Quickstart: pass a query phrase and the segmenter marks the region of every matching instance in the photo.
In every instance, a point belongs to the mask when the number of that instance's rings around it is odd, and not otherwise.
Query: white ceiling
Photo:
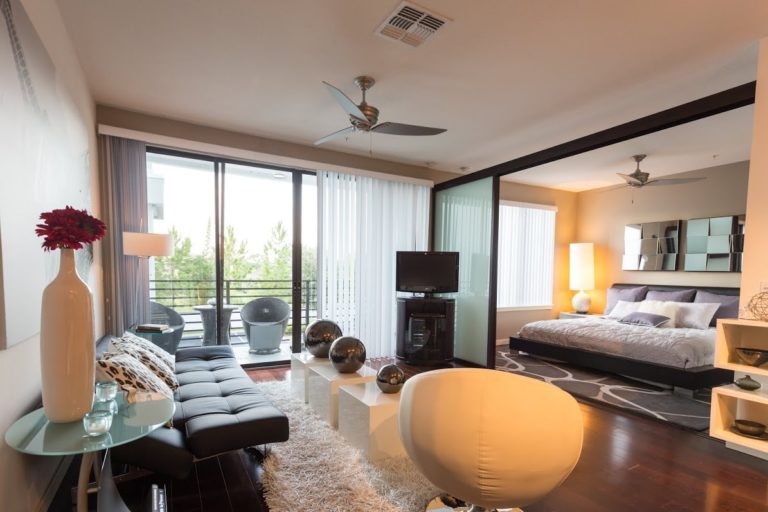
[[[418,49],[375,36],[374,30],[398,4],[400,0],[219,0],[212,2],[181,0],[133,0],[129,2],[95,2],[91,0],[59,0],[59,5],[97,103],[282,140],[307,144],[347,125],[346,116],[322,87],[321,79],[333,83],[355,100],[359,99],[352,78],[368,73],[378,80],[367,99],[381,110],[380,120],[448,128],[446,133],[431,138],[360,134],[328,144],[328,148],[418,165],[433,161],[432,167],[455,172],[462,166],[474,171],[753,80],[755,75],[757,39],[768,35],[768,3],[764,0],[714,0],[680,1],[658,0],[534,0],[469,2],[462,0],[420,0],[420,4],[454,20]],[[663,136],[648,146],[648,170],[692,167],[673,159],[662,165],[662,155],[676,151]],[[634,149],[611,155],[610,172],[631,170]],[[733,148],[721,143],[720,155],[743,152],[745,140],[737,139]],[[602,180],[605,176],[571,178],[564,188],[584,188],[577,182]],[[688,141],[724,134],[721,128],[711,126]],[[709,146],[702,144],[684,151],[702,156]],[[544,186],[564,186],[557,172]]]

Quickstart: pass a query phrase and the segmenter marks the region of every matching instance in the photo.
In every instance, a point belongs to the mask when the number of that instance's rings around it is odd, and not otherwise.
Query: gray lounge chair
[[[183,334],[185,326],[185,322],[182,316],[173,309],[154,301],[150,301],[151,311],[151,323],[166,324],[174,331],[170,333],[158,334],[152,334],[152,341],[165,350],[172,354],[175,354]]]
[[[261,297],[248,302],[240,311],[246,336],[249,342],[251,352],[259,354],[268,354],[278,352],[289,319],[291,315],[291,306],[282,300],[274,297]]]

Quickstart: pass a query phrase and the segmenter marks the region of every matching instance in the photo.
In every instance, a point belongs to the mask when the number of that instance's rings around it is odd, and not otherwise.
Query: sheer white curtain
[[[319,316],[337,321],[345,335],[356,336],[365,343],[368,357],[392,356],[395,352],[396,317],[395,256],[397,251],[427,250],[430,190],[428,186],[332,172],[318,172],[319,248],[318,303]]]

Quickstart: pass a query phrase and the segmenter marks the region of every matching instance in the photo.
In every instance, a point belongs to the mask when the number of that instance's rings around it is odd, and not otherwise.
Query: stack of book
[[[136,326],[136,332],[159,333],[161,333],[169,329],[169,325],[165,324],[140,324]]]

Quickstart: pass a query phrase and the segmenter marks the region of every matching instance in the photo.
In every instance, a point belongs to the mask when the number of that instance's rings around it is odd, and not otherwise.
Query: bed
[[[547,320],[526,324],[516,337],[510,337],[510,349],[522,351],[531,355],[550,358],[581,366],[687,389],[698,389],[733,381],[733,372],[713,367],[715,328],[703,329],[673,328],[653,328],[622,324],[615,320],[594,316],[578,319]],[[701,290],[722,295],[738,295],[739,290],[734,288],[690,287],[648,285],[649,291],[671,291],[687,289]],[[615,284],[613,288],[628,288],[639,285]]]

